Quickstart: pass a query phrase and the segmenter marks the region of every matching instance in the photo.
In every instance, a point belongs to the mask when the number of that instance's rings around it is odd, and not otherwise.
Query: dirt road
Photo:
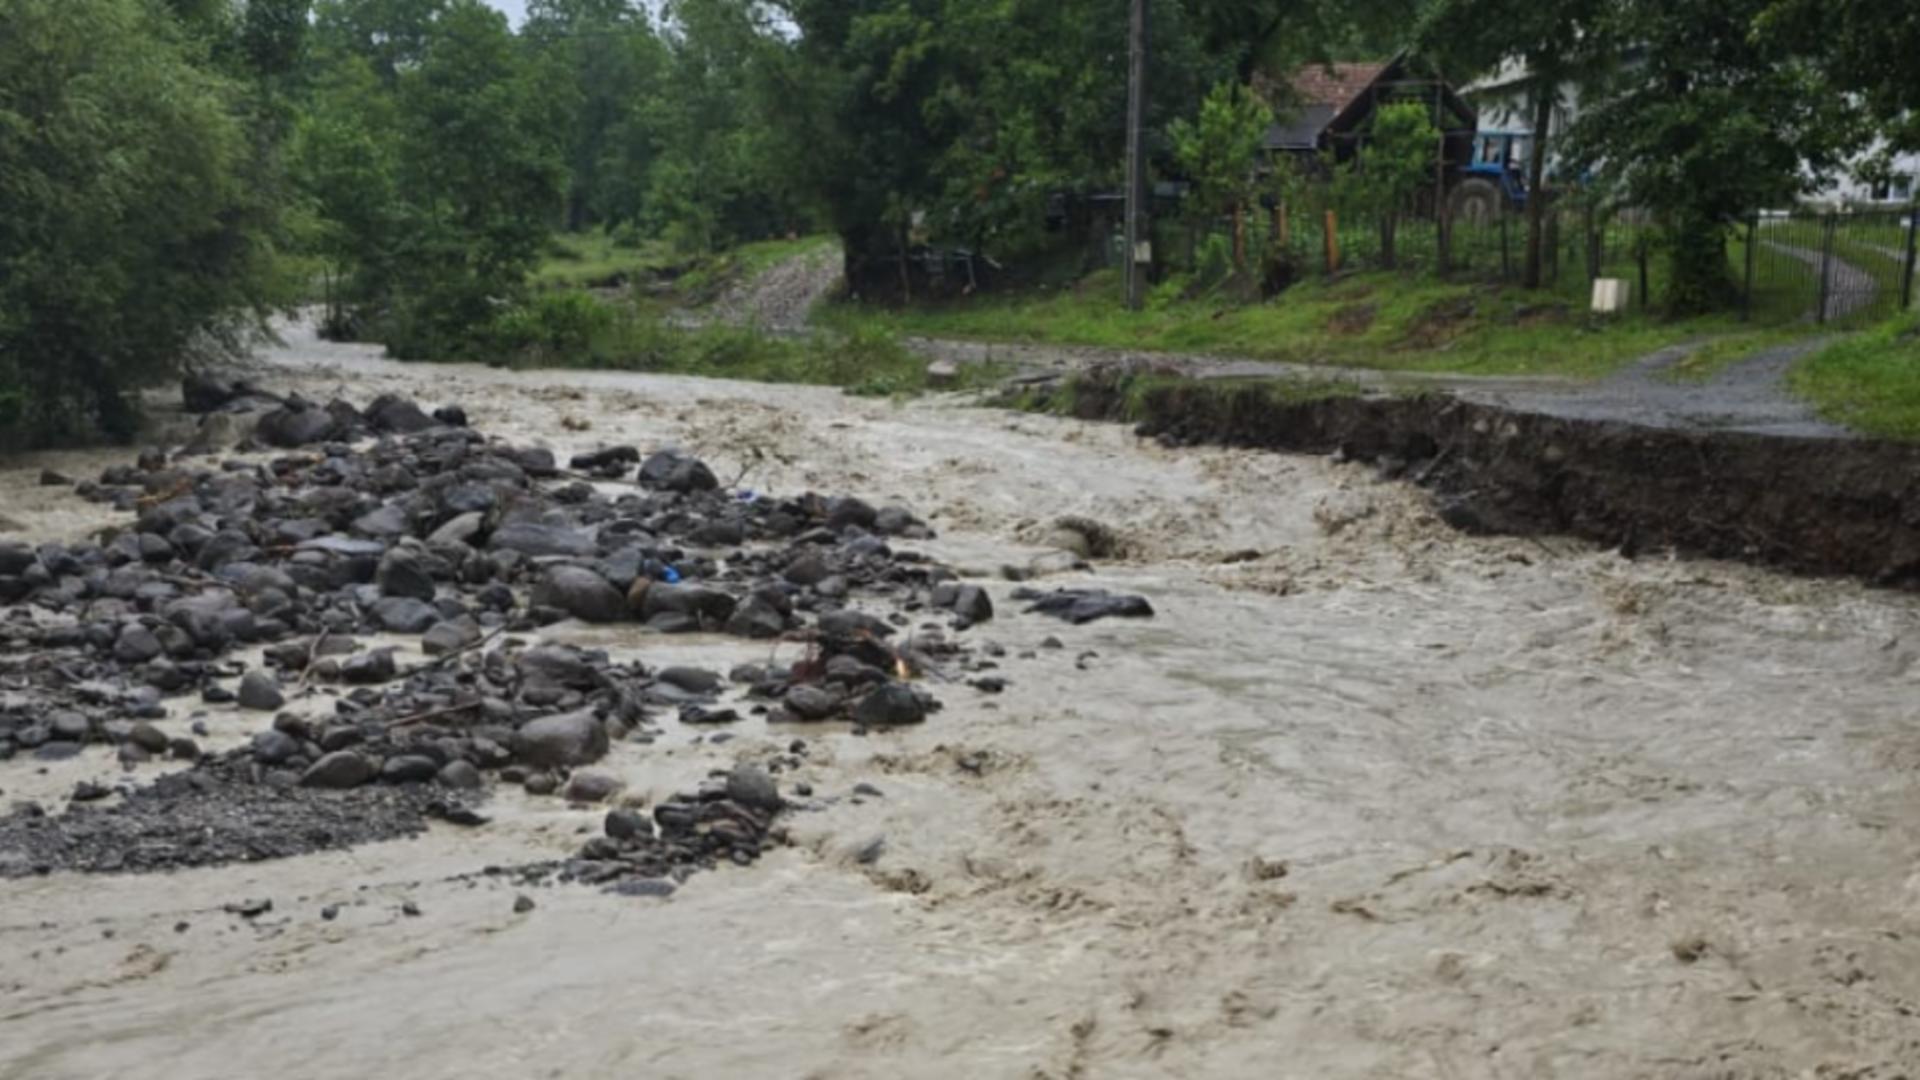
[[[549,800],[496,799],[494,825],[296,860],[153,876],[0,881],[0,1078],[700,1076],[705,1077],[1892,1077],[1920,1068],[1920,945],[1913,854],[1920,845],[1920,743],[1912,708],[1920,634],[1913,597],[1717,564],[1624,559],[1563,541],[1466,539],[1435,522],[1418,494],[1326,460],[1139,444],[1123,428],[970,409],[948,400],[892,405],[812,389],[617,375],[402,366],[306,338],[270,357],[271,379],[312,393],[401,391],[465,405],[477,427],[574,450],[610,441],[687,444],[729,477],[752,447],[765,457],[744,483],[763,490],[844,488],[909,502],[943,533],[927,550],[980,574],[1001,614],[969,635],[1006,646],[1004,695],[938,684],[948,708],[917,729],[871,735],[743,721],[723,744],[675,727],[654,747],[621,744],[608,764],[651,793],[761,747],[806,738],[821,808],[794,816],[795,844],[748,868],[702,873],[665,901],[554,887],[516,914],[512,886],[470,875],[488,864],[564,854],[599,817]],[[1158,617],[1075,628],[1019,614],[992,568],[1027,560],[1050,517],[1089,514],[1119,531],[1126,557],[1065,578],[1146,593]],[[557,633],[649,662],[765,660],[765,646],[561,625]],[[41,460],[0,479],[10,516],[39,536],[88,524],[31,485]],[[105,755],[63,763],[40,787],[112,769]],[[242,897],[272,897],[274,910],[249,922],[219,909]]]

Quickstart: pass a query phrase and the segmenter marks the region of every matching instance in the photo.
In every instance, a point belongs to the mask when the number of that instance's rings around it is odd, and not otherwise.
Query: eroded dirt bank
[[[1920,1064],[1913,852],[1920,846],[1920,737],[1913,728],[1917,615],[1911,595],[1715,562],[1625,558],[1572,541],[1463,536],[1437,519],[1424,496],[1361,465],[1230,448],[1167,449],[1110,424],[697,380],[408,367],[301,339],[262,378],[317,396],[389,392],[464,404],[477,427],[567,454],[608,442],[680,443],[761,491],[850,490],[914,505],[942,534],[926,548],[988,586],[1001,614],[965,636],[1005,647],[1005,694],[937,686],[949,707],[922,726],[870,735],[742,720],[719,745],[669,721],[653,746],[621,743],[605,764],[638,791],[667,794],[688,774],[809,739],[804,780],[832,801],[793,820],[794,846],[692,879],[665,901],[554,887],[516,914],[515,887],[472,871],[572,851],[602,813],[501,793],[487,806],[494,824],[287,860],[142,876],[58,875],[0,882],[0,1077],[489,1076],[1048,1077],[1088,1076],[1511,1077],[1897,1076]],[[1146,594],[1159,616],[1073,628],[1019,614],[993,569],[1038,555],[1052,517],[1096,517],[1116,530],[1122,556],[1047,582],[1098,584]],[[560,623],[549,634],[655,665],[767,660],[752,643]],[[25,461],[1,474],[10,518],[33,536],[76,535],[99,522],[34,483],[41,466],[96,469],[124,453]],[[119,772],[106,753],[0,774],[4,797],[40,797]],[[220,908],[244,897],[273,897],[274,911],[247,921]]]
[[[1467,531],[1518,535],[1561,534],[1581,537],[1631,554],[1668,552],[1757,562],[1805,573],[1849,575],[1880,584],[1910,587],[1920,580],[1920,446],[1891,442],[1649,427],[1603,420],[1569,418],[1434,395],[1406,396],[1340,396],[1303,400],[1274,393],[1270,383],[1146,381],[1109,369],[1081,377],[1071,389],[1070,411],[1081,418],[1138,419],[1137,432],[1177,445],[1211,443],[1310,453],[1333,453],[1383,465],[1388,473],[1432,488],[1443,518]]]

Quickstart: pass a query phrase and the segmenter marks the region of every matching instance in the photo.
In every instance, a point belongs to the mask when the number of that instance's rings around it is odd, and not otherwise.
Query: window
[[[1914,194],[1915,177],[1910,174],[1900,174],[1893,177],[1890,186],[1892,198],[1902,201],[1912,200]]]

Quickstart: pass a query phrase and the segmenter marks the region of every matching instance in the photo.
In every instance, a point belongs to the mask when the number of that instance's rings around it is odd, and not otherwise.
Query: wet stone
[[[242,708],[261,711],[272,711],[281,708],[285,702],[285,697],[279,687],[277,680],[268,672],[256,669],[248,672],[241,679],[236,696],[237,702]]]

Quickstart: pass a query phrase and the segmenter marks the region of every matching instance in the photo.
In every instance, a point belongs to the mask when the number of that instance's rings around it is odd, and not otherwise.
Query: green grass
[[[1901,439],[1920,439],[1920,315],[1908,314],[1839,342],[1801,361],[1788,375],[1791,391],[1811,402],[1822,417],[1868,434]]]
[[[673,265],[675,260],[667,246],[657,241],[648,241],[637,247],[623,246],[605,232],[555,234],[550,240],[545,257],[532,276],[533,283],[538,287],[562,288],[617,287],[634,280],[657,274]]]
[[[1176,283],[1157,288],[1147,310],[1133,314],[1122,309],[1118,276],[1102,271],[1069,288],[1015,295],[992,295],[945,305],[891,311],[845,304],[828,306],[818,321],[840,328],[877,327],[896,334],[1193,353],[1410,372],[1600,377],[1663,346],[1742,329],[1733,315],[1669,322],[1635,311],[1604,320],[1587,316],[1583,305],[1551,292],[1443,282],[1381,273],[1359,275],[1336,282],[1308,281],[1264,302],[1248,304],[1213,296],[1181,299]]]
[[[656,314],[630,305],[609,304],[579,290],[538,293],[526,304],[504,311],[488,328],[477,351],[503,365],[521,368],[577,368],[691,375],[755,381],[837,386],[858,395],[907,396],[929,389],[925,360],[909,352],[885,330],[860,328],[845,332],[823,331],[799,338],[770,336],[752,328],[717,326],[690,328],[671,325]],[[997,365],[962,364],[957,383],[948,389],[976,389],[1000,381],[1008,371]]]

